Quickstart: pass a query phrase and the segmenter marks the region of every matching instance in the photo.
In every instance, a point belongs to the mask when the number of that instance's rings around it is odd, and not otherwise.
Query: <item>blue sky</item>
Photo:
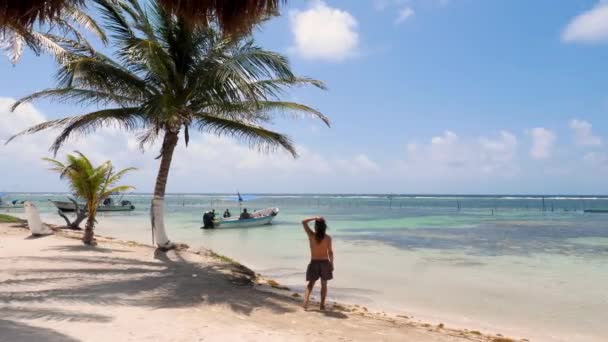
[[[245,192],[435,193],[545,193],[608,194],[608,67],[608,3],[600,1],[580,0],[565,1],[394,0],[328,1],[292,1],[282,14],[255,33],[259,45],[288,54],[297,73],[325,80],[330,90],[298,89],[287,97],[314,106],[330,116],[334,125],[329,129],[311,120],[277,120],[273,128],[289,133],[301,148],[301,156],[296,162],[283,155],[261,155],[231,141],[209,137],[197,137],[190,149],[180,148],[167,190],[177,192],[234,191],[235,187]],[[50,135],[20,139],[17,144],[0,149],[0,191],[58,191],[66,187],[46,171],[39,158],[46,155]],[[120,166],[138,166],[138,174],[129,179],[142,192],[151,191],[157,166],[153,152],[140,154],[126,135],[111,129],[75,142],[65,150],[79,149],[100,159],[112,159]],[[50,58],[29,53],[14,67],[6,60],[0,63],[0,113],[14,99],[53,84],[54,63]],[[63,104],[38,102],[18,113],[22,119],[10,119],[2,113],[1,140],[33,121],[78,113],[80,108]]]

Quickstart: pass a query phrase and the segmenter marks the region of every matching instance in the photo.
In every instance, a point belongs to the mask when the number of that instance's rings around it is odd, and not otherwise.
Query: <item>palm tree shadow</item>
[[[78,340],[51,329],[33,326],[22,323],[4,319],[0,319],[0,331],[2,334],[3,341],[35,341],[58,342],[78,342]]]
[[[7,319],[24,320],[31,320],[40,319],[58,321],[81,322],[95,322],[106,323],[112,321],[112,317],[103,315],[86,313],[78,311],[57,310],[42,308],[9,307],[0,307],[0,311],[2,312],[3,318]]]
[[[48,234],[42,234],[44,235],[38,234],[34,235],[34,234],[28,236],[23,239],[28,240],[38,239],[46,237],[53,235],[52,233]]]
[[[105,248],[103,247],[86,245],[82,244],[83,245],[70,245],[56,246],[45,249],[51,251],[73,252],[77,252],[88,251],[102,253],[125,252],[130,252],[132,251],[122,249],[110,248]]]
[[[31,256],[27,257],[9,258],[8,263],[13,263],[18,260],[27,259],[33,268],[20,270],[19,275],[25,279],[10,279],[13,285],[19,282],[20,291],[0,291],[0,304],[23,305],[30,303],[62,302],[73,304],[100,304],[136,306],[154,309],[159,308],[181,308],[202,305],[220,305],[229,307],[234,311],[241,314],[250,315],[255,309],[262,308],[270,310],[275,313],[286,313],[295,311],[292,301],[288,298],[274,294],[257,291],[250,286],[242,286],[243,275],[238,272],[238,267],[219,263],[204,264],[197,262],[190,262],[181,257],[180,252],[171,252],[171,257],[159,253],[155,255],[156,261],[149,261],[118,257],[110,257],[103,252],[98,255],[77,255],[61,256],[57,259],[70,262],[70,268],[36,268],[36,261],[48,261],[48,258]],[[75,247],[61,246],[60,250],[76,252],[88,247],[79,246]],[[54,279],[47,284],[41,279]],[[22,289],[36,288],[33,290]]]
[[[340,319],[346,319],[350,317],[345,314],[337,311],[333,311],[328,309],[324,310],[316,309],[309,309],[311,308],[307,309],[307,312],[321,314],[326,317]]]

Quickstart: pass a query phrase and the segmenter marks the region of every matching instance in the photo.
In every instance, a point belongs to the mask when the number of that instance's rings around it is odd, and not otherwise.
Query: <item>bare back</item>
[[[315,238],[314,234],[309,234],[308,236],[310,245],[311,255],[311,260],[330,260],[330,253],[332,250],[331,241],[331,237],[327,234],[319,243]]]

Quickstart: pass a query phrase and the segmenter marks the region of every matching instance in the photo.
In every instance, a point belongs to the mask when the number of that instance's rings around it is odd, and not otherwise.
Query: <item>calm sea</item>
[[[331,282],[330,299],[360,304],[374,310],[406,315],[433,322],[538,340],[573,341],[607,341],[608,327],[605,323],[608,316],[608,214],[585,213],[583,209],[608,209],[608,196],[480,196],[418,195],[253,195],[242,205],[251,210],[277,206],[281,210],[273,225],[251,229],[200,230],[202,211],[214,208],[219,214],[228,208],[237,213],[239,205],[233,194],[172,194],[167,197],[167,222],[169,238],[195,247],[204,246],[240,261],[267,276],[300,292],[303,287],[305,266],[308,258],[307,241],[299,223],[305,216],[321,215],[326,217],[335,242],[336,258],[335,280]],[[98,234],[151,243],[148,217],[150,194],[124,196],[136,205],[136,210],[130,213],[101,214],[97,230]],[[24,194],[9,194],[8,199],[28,199],[36,202],[47,222],[62,223],[48,199],[66,199],[64,194]]]

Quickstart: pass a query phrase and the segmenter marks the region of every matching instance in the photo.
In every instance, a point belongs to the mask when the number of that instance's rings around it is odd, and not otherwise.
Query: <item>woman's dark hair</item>
[[[326,234],[327,224],[326,226],[326,221],[323,218],[315,220],[315,224],[314,229],[315,227],[315,240],[319,243],[323,240]]]

